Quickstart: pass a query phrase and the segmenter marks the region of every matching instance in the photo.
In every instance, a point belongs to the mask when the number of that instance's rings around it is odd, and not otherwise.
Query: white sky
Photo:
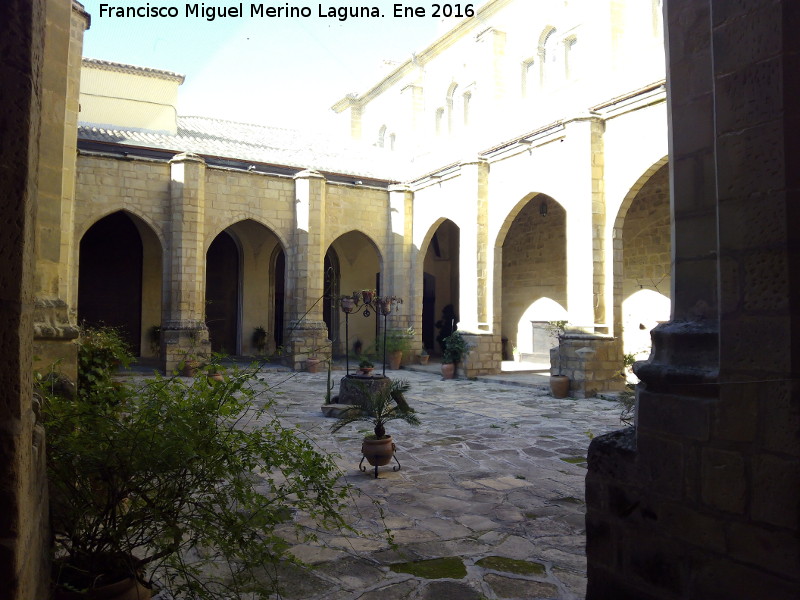
[[[291,126],[307,125],[310,115],[325,115],[330,106],[350,92],[365,92],[369,84],[377,81],[381,63],[385,60],[403,61],[430,44],[442,29],[441,20],[432,16],[432,3],[412,0],[407,5],[425,7],[426,17],[398,18],[392,15],[393,0],[365,0],[365,4],[377,6],[385,15],[381,18],[355,19],[318,18],[318,8],[357,6],[354,0],[331,0],[319,4],[302,0],[287,3],[291,6],[309,6],[311,18],[272,18],[250,17],[250,2],[243,1],[244,16],[240,18],[218,18],[211,22],[195,17],[185,18],[186,2],[171,0],[83,0],[84,6],[93,19],[84,39],[84,56],[177,72],[187,77],[180,89],[179,114],[209,116],[244,122]],[[118,7],[177,7],[181,16],[174,18],[141,18],[100,16],[100,3]],[[238,6],[239,2],[230,0],[205,0],[204,5],[217,7]],[[254,4],[277,7],[288,5],[283,0],[268,0]]]

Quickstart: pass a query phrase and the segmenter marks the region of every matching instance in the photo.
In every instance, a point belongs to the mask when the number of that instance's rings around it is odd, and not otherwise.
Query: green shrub
[[[468,346],[460,331],[456,331],[443,340],[444,348],[442,361],[445,363],[459,363],[468,352]]]
[[[77,341],[78,347],[78,394],[82,396],[90,396],[107,395],[117,386],[113,380],[114,373],[120,367],[126,368],[130,365],[134,358],[129,347],[122,337],[118,329],[110,327],[82,327]]]
[[[321,527],[346,527],[341,517],[349,489],[336,483],[340,475],[331,456],[322,454],[294,429],[283,427],[270,411],[272,399],[257,397],[255,373],[235,370],[221,382],[210,383],[205,375],[191,380],[155,376],[137,387],[123,382],[113,389],[101,387],[71,399],[47,389],[39,390],[43,397],[43,418],[48,438],[47,464],[50,490],[55,576],[58,584],[80,590],[117,575],[132,575],[168,591],[168,597],[198,600],[272,597],[277,583],[267,574],[286,557],[287,544],[275,530],[297,511],[307,515]],[[297,524],[299,537],[312,537]],[[102,383],[111,377],[108,371],[96,380]]]

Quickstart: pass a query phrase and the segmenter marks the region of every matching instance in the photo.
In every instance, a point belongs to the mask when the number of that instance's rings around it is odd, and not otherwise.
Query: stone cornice
[[[120,63],[98,59],[88,58],[83,58],[82,63],[84,67],[94,68],[108,71],[138,75],[175,82],[182,84],[185,78],[183,75],[169,71]]]

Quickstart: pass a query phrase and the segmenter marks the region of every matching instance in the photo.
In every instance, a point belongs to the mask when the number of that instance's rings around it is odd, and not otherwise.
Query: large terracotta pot
[[[130,578],[119,582],[94,588],[85,593],[78,593],[57,588],[54,596],[55,600],[147,600],[152,598],[152,591],[141,585],[136,579]]]
[[[456,366],[455,368],[455,363],[442,363],[441,368],[442,375],[444,379],[450,379],[454,378],[455,374]]]
[[[551,395],[555,398],[564,398],[569,394],[570,382],[567,376],[560,375],[550,375],[550,383]]]
[[[306,359],[306,368],[307,372],[311,373],[315,373],[319,372],[319,368],[321,363],[321,360],[317,358],[312,358],[310,357]]]
[[[363,438],[361,451],[371,466],[383,466],[390,463],[395,451],[395,445],[390,435],[386,435],[380,439]]]
[[[401,362],[402,358],[402,351],[397,351],[388,353],[389,369],[396,370],[400,369]]]

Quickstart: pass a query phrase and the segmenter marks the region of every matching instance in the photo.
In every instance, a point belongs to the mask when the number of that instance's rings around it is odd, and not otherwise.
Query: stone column
[[[171,161],[170,202],[171,215],[169,245],[169,263],[166,273],[161,342],[165,369],[169,372],[187,360],[205,360],[210,354],[210,344],[205,319],[205,161],[199,156],[189,153],[177,154]]]
[[[69,29],[69,7],[62,11],[57,0],[8,0],[0,3],[0,38],[3,50],[0,68],[3,101],[0,105],[0,207],[3,221],[0,230],[0,347],[4,365],[0,371],[0,580],[3,586],[3,597],[9,600],[37,600],[49,596],[49,535],[47,523],[48,505],[44,435],[33,400],[33,383],[32,379],[35,281],[35,224],[38,172],[44,104],[43,65],[46,55],[66,73],[66,54],[47,55],[45,44],[47,20],[52,18],[52,27]],[[63,120],[57,128],[64,129]]]
[[[560,199],[567,209],[566,235],[567,239],[567,306],[570,324],[590,332],[594,332],[595,316],[595,295],[597,279],[602,273],[602,268],[597,266],[596,251],[602,253],[602,230],[595,215],[597,182],[595,178],[594,163],[597,159],[593,142],[597,119],[583,118],[571,121],[566,124],[567,135],[564,142],[569,145],[570,166],[566,167],[570,172],[570,180],[564,184],[568,197]]]
[[[80,5],[68,2],[49,2],[47,8],[48,27],[45,32],[45,58],[41,80],[43,101],[47,108],[42,115],[43,126],[39,154],[38,193],[36,207],[35,251],[36,255],[34,334],[35,367],[45,371],[53,365],[74,381],[77,376],[77,346],[72,342],[78,335],[75,306],[70,305],[71,286],[78,278],[71,260],[71,249],[73,245],[73,223],[77,146],[77,121],[83,34],[89,24],[89,18]]]
[[[331,348],[327,328],[322,317],[324,277],[323,271],[325,247],[324,248],[326,183],[324,176],[313,170],[299,172],[295,177],[295,228],[292,243],[287,253],[287,312],[289,319],[285,357],[288,364],[296,370],[305,369],[305,361],[309,356],[325,359],[330,356]]]
[[[412,255],[415,251],[412,244],[413,206],[413,193],[406,185],[391,185],[389,189],[389,215],[390,219],[388,268],[383,278],[384,294],[401,297],[404,301],[387,320],[388,328],[404,330],[412,326],[416,334],[412,338],[412,353],[402,359],[406,362],[417,355],[422,346],[421,330],[422,290],[415,290],[413,284]]]
[[[460,366],[468,377],[499,372],[502,358],[500,334],[492,330],[489,320],[490,286],[488,262],[489,258],[488,235],[488,162],[482,159],[461,164],[461,174],[462,182],[459,192],[463,200],[463,217],[459,222],[463,224],[460,233],[459,270],[459,320],[458,327],[469,345],[470,351]]]
[[[798,222],[800,148],[796,141],[800,112],[794,91],[800,87],[799,3],[789,0],[761,3],[732,3],[719,0],[671,0],[665,4],[668,47],[668,103],[670,114],[670,169],[673,216],[673,320],[654,329],[651,360],[636,365],[638,377],[636,428],[596,438],[590,447],[587,486],[588,599],[627,598],[666,600],[688,598],[794,599],[800,596],[800,491],[800,396],[796,350],[800,336],[800,236]]]

